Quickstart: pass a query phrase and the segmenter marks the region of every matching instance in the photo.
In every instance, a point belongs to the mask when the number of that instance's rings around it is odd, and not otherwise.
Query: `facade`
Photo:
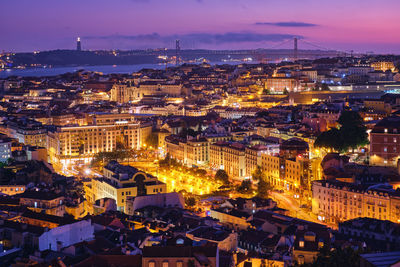
[[[245,146],[241,144],[237,143],[233,143],[222,148],[223,158],[223,163],[224,169],[226,172],[230,177],[239,178],[241,179],[245,177],[246,173],[246,161]]]
[[[400,117],[387,117],[377,123],[373,129],[370,134],[370,164],[374,165],[391,166],[398,166],[398,160],[400,153]]]
[[[166,184],[161,182],[155,177],[140,171],[134,167],[122,165],[112,160],[104,169],[104,177],[92,179],[92,181],[85,185],[85,193],[87,200],[93,204],[96,200],[104,198],[110,198],[115,200],[117,205],[117,209],[122,212],[127,212],[127,198],[132,197],[149,195],[167,192]]]
[[[199,166],[203,165],[208,164],[209,160],[209,142],[206,138],[202,137],[204,138],[200,138],[189,140],[186,142],[187,160],[186,164],[189,166]]]
[[[235,209],[211,209],[210,212],[210,217],[211,217],[220,221],[219,222],[226,226],[236,230],[237,231],[243,230],[247,230],[250,226],[250,223],[246,220],[250,218],[250,214],[246,212],[237,210]]]
[[[313,196],[312,205],[312,212],[317,215],[320,220],[333,223],[349,220],[360,217],[365,217],[383,220],[388,220],[396,223],[400,223],[400,194],[393,190],[386,188],[381,188],[377,187],[371,188],[367,188],[364,186],[332,180],[323,180],[319,181],[314,181],[312,185],[312,192]]]
[[[20,205],[28,207],[31,210],[37,212],[43,212],[46,214],[58,216],[64,216],[65,213],[64,196],[57,194],[49,192],[31,191],[26,191],[19,195],[20,199]]]
[[[46,135],[47,131],[40,122],[35,121],[26,119],[15,119],[8,121],[4,124],[0,130],[5,134],[10,137],[17,139],[21,143],[33,146],[46,147]]]
[[[275,187],[297,193],[304,192],[310,192],[311,188],[311,184],[312,176],[310,166],[310,160],[299,157],[287,159],[281,156],[273,156],[266,154],[262,154],[261,161],[261,166],[266,176],[269,183]]]
[[[90,240],[94,238],[94,227],[91,223],[91,220],[81,220],[73,223],[62,225],[44,232],[39,238],[39,251],[49,250],[58,251],[62,248],[84,241]]]
[[[89,162],[96,153],[103,152],[112,151],[116,149],[118,143],[122,144],[127,147],[133,149],[140,149],[146,139],[151,133],[152,128],[151,124],[134,123],[130,123],[126,121],[118,121],[114,123],[102,125],[72,126],[59,127],[53,132],[48,132],[48,152],[52,163],[70,164],[74,161],[79,160]]]
[[[110,100],[120,103],[125,103],[138,101],[142,99],[146,96],[155,95],[160,95],[176,97],[181,96],[183,92],[183,88],[182,84],[171,83],[167,83],[163,82],[161,83],[153,81],[146,81],[141,83],[137,86],[133,86],[130,84],[114,84],[110,91]]]
[[[376,71],[381,71],[385,72],[385,71],[389,70],[393,72],[394,72],[396,68],[395,67],[394,63],[390,61],[378,61],[380,62],[375,62],[371,64],[371,67]]]
[[[294,92],[298,90],[299,88],[299,82],[295,78],[277,77],[272,77],[267,79],[265,86],[265,88],[271,90],[272,93],[282,93],[286,90],[285,89],[289,92]]]
[[[268,152],[268,148],[261,145],[257,145],[250,147],[246,147],[245,152],[245,163],[246,177],[250,177],[257,167],[262,165],[262,154],[264,154]]]
[[[165,138],[165,145],[167,153],[173,158],[179,162],[188,166],[201,166],[209,164],[210,152],[210,142],[204,137],[189,139],[184,138],[174,135],[170,135]]]
[[[0,195],[2,194],[9,195],[13,195],[20,194],[24,192],[26,188],[25,185],[0,185]]]
[[[0,162],[6,162],[10,157],[11,159],[11,153],[12,153],[11,149],[12,145],[12,139],[5,137],[0,139]]]
[[[218,247],[214,246],[186,246],[179,243],[182,242],[183,244],[183,239],[177,239],[177,244],[173,246],[148,246],[143,248],[142,259],[142,267],[167,267],[172,266],[177,267],[198,266],[219,267],[219,252]]]

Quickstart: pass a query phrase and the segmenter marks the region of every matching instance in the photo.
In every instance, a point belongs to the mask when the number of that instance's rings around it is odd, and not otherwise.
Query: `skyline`
[[[7,10],[0,19],[3,26],[0,30],[2,38],[0,50],[16,52],[27,52],[37,50],[74,49],[76,38],[82,37],[82,49],[139,49],[164,47],[173,48],[175,39],[180,39],[182,49],[246,49],[269,48],[295,36],[325,48],[346,51],[385,53],[400,53],[400,36],[393,35],[400,30],[396,11],[400,6],[398,1],[393,0],[373,1],[375,0],[351,1],[338,0],[334,4],[328,1],[308,0],[303,1],[287,0],[273,2],[258,0],[220,0],[216,1],[206,0],[172,0],[168,1],[154,0],[123,0],[109,1],[105,0],[69,1],[53,1],[5,0],[0,3],[1,10]],[[313,47],[304,45],[298,49],[312,49]],[[290,44],[281,48],[292,48]]]

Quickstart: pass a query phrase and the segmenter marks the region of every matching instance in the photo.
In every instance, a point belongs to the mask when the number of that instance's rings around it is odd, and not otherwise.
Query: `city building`
[[[36,212],[42,212],[46,214],[58,216],[64,216],[65,212],[64,197],[63,195],[51,192],[33,191],[26,191],[18,195],[20,200],[20,205],[23,205]],[[18,189],[21,190],[21,188]]]
[[[320,220],[330,223],[335,223],[353,219],[360,217],[364,217],[382,220],[388,220],[396,223],[400,223],[400,195],[398,191],[394,190],[388,185],[367,186],[333,180],[312,181],[312,212],[317,215]]]
[[[373,165],[378,165],[399,167],[398,159],[400,151],[400,117],[394,116],[385,118],[377,123],[376,124],[370,133],[370,163]]]
[[[48,145],[47,147],[50,159],[53,164],[60,164],[65,167],[73,162],[79,161],[88,163],[98,152],[108,152],[116,150],[118,145],[133,149],[139,150],[145,143],[146,138],[151,134],[152,128],[151,124],[135,122],[134,124],[127,121],[117,121],[113,123],[97,125],[75,126],[68,126],[58,127],[53,131],[49,131],[48,136]]]
[[[100,178],[95,178],[93,179],[85,185],[85,195],[89,203],[93,204],[96,200],[104,198],[110,198],[115,200],[117,205],[117,209],[122,212],[127,212],[127,198],[132,197],[149,195],[161,193],[167,193],[167,189],[166,184],[161,182],[156,178],[133,167],[122,165],[115,161],[110,161],[104,168],[104,177]]]

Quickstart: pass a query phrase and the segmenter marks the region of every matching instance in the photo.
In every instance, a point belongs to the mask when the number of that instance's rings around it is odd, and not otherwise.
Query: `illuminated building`
[[[181,96],[183,93],[183,88],[182,84],[162,82],[162,83],[154,81],[143,81],[138,86],[134,86],[130,83],[120,84],[114,84],[110,92],[111,95],[110,100],[115,101],[119,103],[127,103],[133,101],[137,101],[141,100],[144,96],[159,95],[177,97]]]
[[[370,163],[373,165],[398,166],[398,162],[400,150],[400,117],[387,117],[377,123],[373,129],[370,134]]]
[[[286,90],[285,89],[289,92],[293,92],[297,91],[299,87],[299,81],[293,78],[279,77],[272,77],[267,79],[265,86],[265,88],[270,90],[273,93],[282,93]]]
[[[134,123],[127,121],[116,121],[109,124],[78,126],[67,126],[59,127],[54,131],[48,132],[48,152],[52,163],[70,164],[73,161],[79,160],[89,162],[97,153],[105,151],[113,151],[117,148],[117,144],[121,144],[128,148],[139,150],[144,144],[146,139],[151,133],[152,128],[151,124],[139,123]]]
[[[389,61],[378,61],[380,62],[375,62],[371,64],[371,67],[375,69],[374,70],[378,71],[382,71],[384,72],[388,70],[394,72],[396,68],[395,67],[394,63]]]
[[[246,176],[250,178],[252,174],[257,167],[262,165],[261,158],[262,160],[262,154],[268,152],[268,148],[265,146],[259,145],[255,145],[257,146],[246,147],[245,152]],[[279,152],[279,147],[278,150]]]
[[[235,143],[225,146],[222,147],[223,163],[224,169],[226,172],[230,177],[239,178],[244,178],[246,174],[246,169],[245,150],[245,146],[239,143]]]
[[[24,192],[26,187],[24,186],[26,185],[0,185],[0,192],[1,194],[10,195],[20,194]]]
[[[12,119],[8,121],[4,124],[0,130],[5,134],[10,137],[17,139],[21,143],[33,146],[46,147],[46,130],[40,122],[22,118],[23,119]]]
[[[209,160],[209,153],[210,142],[204,137],[189,139],[182,138],[178,136],[174,135],[170,135],[165,138],[165,144],[167,153],[173,158],[185,165],[190,166],[196,166],[208,164]]]
[[[369,187],[333,180],[321,180],[312,182],[312,194],[313,192],[312,209],[313,213],[317,215],[320,220],[331,223],[335,223],[361,217],[375,218],[381,220],[389,220],[396,223],[400,222],[400,194],[387,186],[382,186]]]
[[[167,188],[165,183],[163,183],[156,178],[133,167],[121,165],[115,161],[110,161],[104,169],[104,177],[92,179],[92,181],[85,185],[85,194],[89,202],[94,203],[96,200],[104,198],[110,198],[115,200],[119,211],[126,212],[127,197],[132,197],[163,193],[167,193]]]
[[[28,207],[31,210],[37,212],[42,212],[51,215],[60,216],[64,216],[65,213],[64,196],[50,192],[34,191],[26,191],[19,195],[20,199],[20,205]]]
[[[11,153],[12,139],[5,137],[0,136],[0,162],[6,162],[10,157],[11,159]]]
[[[381,100],[373,99],[369,99],[371,100],[364,100],[364,107],[368,109],[372,109],[374,111],[379,112],[383,112],[387,114],[389,114],[392,112],[392,108],[390,104],[389,103],[385,103],[385,101]]]

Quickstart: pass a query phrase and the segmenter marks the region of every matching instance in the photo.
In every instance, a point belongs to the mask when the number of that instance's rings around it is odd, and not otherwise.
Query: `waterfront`
[[[32,77],[49,76],[54,76],[70,72],[75,72],[83,69],[89,71],[93,71],[100,72],[104,74],[109,74],[113,73],[120,74],[126,74],[136,72],[140,70],[145,68],[152,69],[161,69],[165,68],[165,64],[135,64],[133,65],[107,65],[85,66],[72,66],[64,67],[42,68],[11,69],[1,70],[0,73],[0,78],[4,78],[12,76]],[[215,65],[226,64],[230,64],[234,65],[244,63],[241,61],[227,61],[225,62],[210,62],[210,64]],[[174,66],[175,65],[169,64],[168,67]]]

